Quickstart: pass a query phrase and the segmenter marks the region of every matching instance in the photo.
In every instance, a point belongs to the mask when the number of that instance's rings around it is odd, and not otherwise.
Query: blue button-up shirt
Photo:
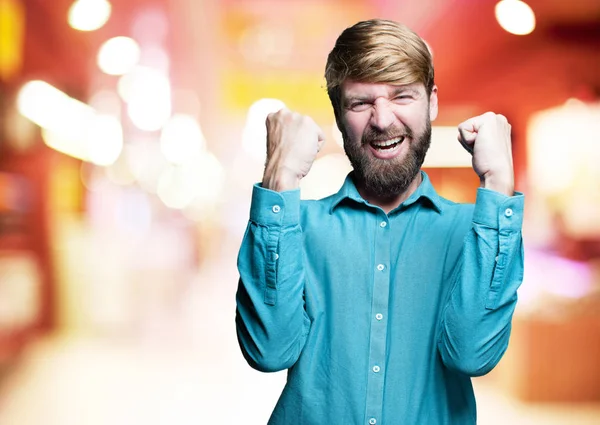
[[[237,332],[242,351],[249,364],[262,372],[289,369],[287,382],[268,424],[275,425],[467,425],[476,423],[476,406],[470,377],[487,373],[497,364],[508,346],[512,318],[523,273],[523,253],[521,233],[524,200],[521,193],[511,197],[480,187],[475,204],[457,204],[438,196],[424,172],[421,185],[406,201],[388,214],[362,199],[349,175],[339,193],[318,201],[301,201],[299,190],[279,193],[254,185],[250,218],[238,258],[240,281],[237,296]]]

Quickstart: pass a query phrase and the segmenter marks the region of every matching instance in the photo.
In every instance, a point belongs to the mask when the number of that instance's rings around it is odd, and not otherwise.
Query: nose
[[[379,98],[374,102],[374,106],[372,109],[371,121],[371,125],[375,128],[382,131],[385,130],[392,125],[395,119],[395,116],[389,101],[386,99]]]

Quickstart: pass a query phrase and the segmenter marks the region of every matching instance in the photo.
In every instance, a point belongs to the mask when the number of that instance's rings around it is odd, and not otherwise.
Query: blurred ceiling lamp
[[[100,69],[107,74],[112,75],[122,75],[132,70],[135,65],[139,62],[141,53],[140,48],[137,42],[131,38],[122,36],[118,36],[105,41],[99,49],[97,57],[97,63]]]
[[[108,165],[116,160],[122,148],[123,140],[121,125],[117,117],[97,114],[93,108],[88,105],[70,97],[46,82],[36,80],[27,83],[22,87],[17,97],[17,107],[20,113],[41,127],[43,139],[48,146],[56,150],[71,156],[100,165]]]
[[[162,128],[171,115],[171,91],[170,82],[166,75],[156,70],[145,67],[135,67],[132,72],[121,77],[118,86],[119,93],[128,105],[127,112],[133,124],[138,128],[145,131],[156,131]]]
[[[201,150],[205,148],[205,140],[198,121],[193,116],[182,114],[174,114],[167,122],[162,129],[160,141],[161,146],[161,150],[167,160],[174,164],[181,164],[189,160],[193,160],[199,157]]]
[[[112,8],[110,2],[106,0],[76,0],[71,6],[68,13],[68,21],[72,28],[82,31],[94,31],[104,26],[110,17]]]
[[[277,112],[286,106],[282,101],[277,99],[263,98],[253,103],[250,107],[247,115],[242,137],[242,144],[244,151],[254,158],[262,162],[266,159],[266,119],[269,113]]]
[[[502,0],[495,5],[495,15],[498,22],[503,29],[510,33],[517,35],[526,35],[531,33],[535,28],[536,22],[535,15],[531,7],[521,0]]]

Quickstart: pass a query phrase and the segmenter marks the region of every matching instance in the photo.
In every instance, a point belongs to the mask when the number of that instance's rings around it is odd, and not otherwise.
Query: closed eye
[[[349,108],[350,110],[355,111],[357,112],[366,110],[370,107],[370,103],[363,101],[358,101],[350,103]]]

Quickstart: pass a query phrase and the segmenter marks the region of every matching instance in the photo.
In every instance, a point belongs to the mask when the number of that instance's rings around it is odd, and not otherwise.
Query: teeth
[[[387,147],[393,145],[397,143],[401,143],[404,139],[404,137],[402,137],[398,139],[392,139],[385,141],[375,141],[371,144],[377,147]]]

